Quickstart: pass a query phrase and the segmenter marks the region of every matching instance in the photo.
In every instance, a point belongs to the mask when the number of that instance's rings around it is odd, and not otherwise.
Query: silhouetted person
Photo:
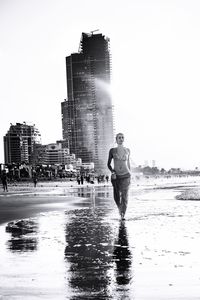
[[[81,183],[83,186],[84,180],[84,178],[82,174],[80,180],[81,178]]]
[[[8,192],[7,177],[6,171],[4,169],[1,177],[1,179],[2,183],[4,192],[7,191]]]
[[[79,186],[81,181],[80,179],[80,176],[77,176],[77,182]]]
[[[36,172],[33,172],[33,179],[34,187],[36,187],[38,179],[37,180],[37,176]]]

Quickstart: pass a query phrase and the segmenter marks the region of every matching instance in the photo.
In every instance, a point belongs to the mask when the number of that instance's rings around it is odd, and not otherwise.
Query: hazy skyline
[[[200,144],[197,131],[200,126],[199,109],[200,90],[198,85],[200,77],[200,2],[191,0],[154,0],[96,1],[88,0],[84,1],[46,0],[0,0],[0,76],[1,86],[0,90],[1,108],[0,147],[0,162],[4,162],[3,153],[3,137],[7,132],[11,123],[21,122],[25,121],[34,123],[41,133],[43,144],[50,143],[62,138],[61,113],[61,103],[67,96],[65,62],[65,57],[78,50],[81,33],[98,29],[100,33],[110,38],[112,61],[112,82],[113,102],[115,109],[115,125],[116,131],[124,132],[126,144],[131,150],[132,160],[137,164],[143,164],[145,160],[151,161],[156,160],[157,166],[167,168],[174,167],[191,168],[200,167]]]

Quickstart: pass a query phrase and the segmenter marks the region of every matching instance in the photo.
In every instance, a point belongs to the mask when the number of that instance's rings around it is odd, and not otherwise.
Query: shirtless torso
[[[111,148],[109,154],[108,165],[109,169],[113,172],[114,171],[117,175],[121,176],[120,175],[130,174],[130,162],[129,164],[130,151],[128,148],[122,147],[118,147],[114,148]],[[114,169],[112,169],[111,164],[110,166],[112,158],[114,162]]]

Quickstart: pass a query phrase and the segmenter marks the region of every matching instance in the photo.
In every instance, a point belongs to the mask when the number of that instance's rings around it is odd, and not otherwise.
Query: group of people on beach
[[[113,193],[114,199],[118,208],[121,218],[124,220],[127,207],[128,199],[128,192],[130,184],[131,179],[130,162],[130,150],[123,145],[124,141],[124,136],[122,133],[118,133],[116,136],[117,147],[111,148],[109,151],[107,166],[111,172],[111,182],[113,186]],[[7,175],[4,169],[1,176],[1,180],[3,187],[4,192],[8,190],[7,179]],[[35,188],[37,184],[37,178],[36,173],[32,175]],[[83,176],[80,177],[80,182],[83,183]],[[114,162],[114,166],[112,166],[112,161]]]
[[[98,184],[103,183],[108,183],[109,181],[109,176],[107,175],[97,175],[99,176],[89,175],[89,174],[84,176],[83,174],[78,174],[76,178],[76,180],[78,184],[79,185],[83,185],[85,181],[87,183],[94,184],[96,180]]]

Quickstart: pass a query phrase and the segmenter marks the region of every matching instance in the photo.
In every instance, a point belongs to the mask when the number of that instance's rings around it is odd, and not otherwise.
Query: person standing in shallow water
[[[111,180],[113,187],[113,189],[114,199],[119,210],[122,220],[123,218],[124,220],[128,202],[128,192],[130,184],[131,179],[130,162],[130,151],[129,149],[124,147],[123,145],[124,141],[124,136],[122,133],[118,133],[116,136],[117,147],[113,148],[112,147],[109,151],[108,161],[107,165],[112,174],[111,175]],[[114,163],[114,169],[111,165],[113,159]]]

